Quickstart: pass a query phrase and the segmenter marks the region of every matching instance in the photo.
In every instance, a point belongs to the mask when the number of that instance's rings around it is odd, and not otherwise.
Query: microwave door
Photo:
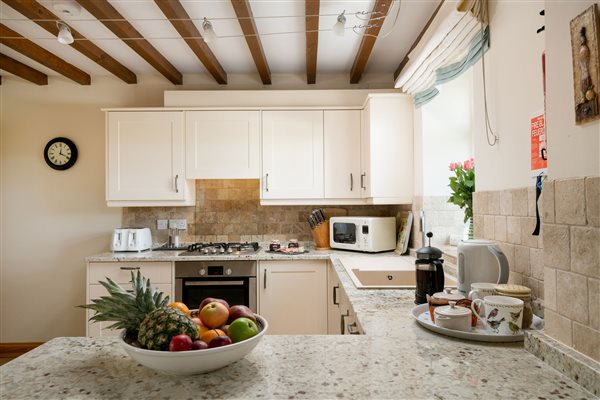
[[[353,223],[334,222],[333,227],[333,238],[336,243],[345,244],[356,244],[357,226]]]

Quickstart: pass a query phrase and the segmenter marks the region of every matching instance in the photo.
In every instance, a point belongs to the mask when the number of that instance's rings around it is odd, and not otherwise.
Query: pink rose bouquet
[[[462,162],[450,162],[449,169],[454,172],[455,176],[451,176],[449,186],[452,190],[452,194],[448,200],[449,203],[455,204],[461,208],[465,209],[464,221],[466,222],[473,217],[472,195],[475,190],[475,174],[474,159],[471,158]]]

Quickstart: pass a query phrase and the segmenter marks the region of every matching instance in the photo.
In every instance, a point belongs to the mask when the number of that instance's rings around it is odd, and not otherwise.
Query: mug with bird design
[[[479,299],[474,299],[471,305],[472,310],[476,314],[478,319],[490,330],[497,334],[507,335],[516,334],[520,332],[522,325],[523,312],[524,302],[520,299],[504,296],[492,295],[494,296],[486,296],[483,300]],[[483,304],[484,314],[483,318],[475,312],[475,307],[476,303],[480,309]]]

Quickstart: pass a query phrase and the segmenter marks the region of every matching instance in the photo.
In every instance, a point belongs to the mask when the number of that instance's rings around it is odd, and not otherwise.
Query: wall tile
[[[494,239],[495,232],[494,221],[494,216],[490,216],[486,215],[484,217],[484,225],[483,234],[485,239],[492,240]]]
[[[492,191],[488,192],[488,213],[492,215],[499,215],[500,213],[500,192],[498,191]]]
[[[571,248],[571,270],[590,277],[600,278],[600,228],[572,226],[570,230]]]
[[[520,189],[515,189],[511,190],[512,194],[512,205],[513,215],[518,216],[528,216],[528,201],[527,188],[522,188]]]
[[[572,323],[569,319],[559,315],[554,312],[549,310],[546,308],[544,312],[545,320],[545,333],[568,346],[572,346]]]
[[[588,298],[589,310],[589,326],[594,329],[600,330],[600,280],[598,279],[588,278],[588,292],[589,300]]]
[[[600,361],[600,346],[598,345],[600,342],[600,331],[589,328],[574,321],[573,326],[573,348],[578,351],[597,361]]]
[[[512,195],[511,191],[505,190],[501,191],[500,192],[500,214],[506,216],[508,216],[513,215],[512,204]]]
[[[600,226],[600,177],[590,177],[585,179],[586,203],[587,224],[598,227]]]
[[[531,186],[527,188],[528,200],[528,216],[533,217],[537,216],[536,215],[536,190],[535,186]]]
[[[490,192],[479,192],[475,191],[474,194],[473,200],[474,214],[488,214],[488,193]]]
[[[520,217],[509,216],[506,221],[507,223],[507,242],[514,244],[521,244],[522,240],[521,239],[522,234],[521,221]]]
[[[543,249],[537,249],[529,248],[529,258],[530,272],[532,277],[539,280],[543,280],[544,278]]]
[[[511,272],[509,276],[508,282],[509,284],[520,285],[524,285],[523,275],[519,273],[515,272]]]
[[[567,180],[559,180],[555,181],[555,219],[557,224],[586,225],[585,196],[585,183],[584,179],[571,179]]]
[[[504,216],[495,216],[494,219],[494,239],[498,241],[503,241],[503,242],[507,241],[507,226],[506,217]]]
[[[554,181],[545,180],[542,187],[541,202],[541,218],[544,223],[555,223],[555,208]]]
[[[557,293],[556,284],[556,269],[544,267],[544,302],[545,308],[555,311],[557,310],[557,302],[556,297]]]
[[[521,244],[530,247],[537,248],[538,246],[539,236],[532,235],[536,225],[536,219],[531,217],[525,217],[520,219],[521,229]]]
[[[579,322],[583,324],[587,324],[589,320],[588,295],[587,280],[584,276],[569,272],[561,271],[557,271],[557,309],[560,314],[572,320]]]
[[[569,227],[563,225],[543,224],[544,238],[544,246],[543,250],[544,254],[544,265],[549,266],[565,270],[570,270],[570,244]]]
[[[515,271],[522,274],[526,276],[530,276],[530,248],[523,246],[518,246],[518,245],[514,247],[515,255]]]
[[[473,226],[474,234],[474,238],[483,238],[484,236],[484,216],[480,215],[474,215],[473,220],[474,224]]]

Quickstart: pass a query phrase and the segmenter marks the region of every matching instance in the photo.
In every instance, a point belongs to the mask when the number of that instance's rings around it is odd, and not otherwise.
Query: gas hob
[[[242,243],[238,242],[216,243],[210,243],[195,243],[188,246],[186,251],[178,254],[181,256],[200,256],[205,255],[209,256],[228,255],[251,255],[256,254],[260,249],[258,242],[248,242]]]

